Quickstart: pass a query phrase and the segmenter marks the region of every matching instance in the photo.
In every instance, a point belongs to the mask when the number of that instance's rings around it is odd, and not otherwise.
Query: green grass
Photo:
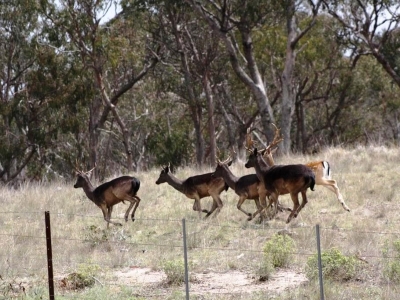
[[[206,273],[212,271],[225,272],[240,270],[256,276],[260,269],[265,244],[278,232],[284,230],[289,232],[297,245],[288,267],[304,273],[308,259],[316,253],[315,224],[321,224],[321,245],[323,250],[338,249],[345,256],[358,257],[363,270],[357,278],[345,283],[325,282],[326,299],[400,299],[398,284],[389,280],[385,273],[393,258],[383,255],[387,241],[399,240],[400,205],[399,164],[400,148],[370,147],[352,149],[330,148],[314,156],[284,156],[276,158],[276,164],[307,162],[313,160],[328,160],[332,168],[332,176],[337,182],[346,203],[351,209],[350,213],[343,209],[333,193],[318,185],[314,192],[308,192],[309,203],[289,225],[285,223],[288,213],[279,213],[276,219],[260,225],[253,221],[248,222],[246,216],[236,208],[238,198],[232,190],[222,194],[223,209],[217,217],[199,221],[197,212],[192,211],[193,202],[166,184],[154,185],[160,170],[134,174],[142,181],[138,195],[143,199],[136,213],[136,222],[122,220],[128,205],[118,204],[114,209],[112,218],[124,223],[124,227],[111,226],[107,231],[100,209],[87,199],[82,190],[73,188],[74,182],[25,183],[18,189],[0,187],[0,235],[0,299],[8,299],[17,295],[18,299],[36,299],[47,298],[47,269],[44,212],[50,211],[53,249],[53,261],[57,299],[131,299],[184,299],[183,286],[170,286],[166,282],[149,286],[139,283],[122,281],[114,276],[116,270],[138,267],[145,267],[161,271],[166,261],[173,262],[182,260],[182,218],[186,220],[187,242],[189,249],[190,271],[194,273]],[[241,294],[205,294],[207,299],[294,299],[319,299],[318,282],[312,281],[277,294],[270,291]],[[82,264],[99,266],[93,286],[78,290],[62,289],[60,282],[79,269]],[[189,167],[177,170],[176,175],[179,179],[211,170],[197,170]],[[246,174],[253,172],[235,164],[232,168],[235,175]],[[282,195],[279,200],[286,206],[292,206],[289,195]],[[244,203],[245,210],[255,211],[254,202]],[[204,198],[201,205],[207,208],[211,207],[211,199]],[[193,294],[190,299],[204,299]],[[10,291],[5,288],[11,286],[14,290]],[[22,286],[26,292],[20,292]]]

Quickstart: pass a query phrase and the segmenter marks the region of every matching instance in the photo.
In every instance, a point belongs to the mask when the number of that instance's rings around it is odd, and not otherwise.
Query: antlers
[[[273,140],[266,148],[262,150],[269,154],[273,151],[277,149],[277,145],[282,141],[283,141],[283,137],[281,135],[280,130],[274,123],[270,123],[275,127],[275,134]],[[248,127],[246,137],[245,147],[247,151],[252,152],[255,147],[256,143],[257,142],[252,139],[252,135],[250,131],[250,127],[249,129]]]
[[[283,141],[283,137],[281,136],[280,129],[278,129],[274,123],[270,123],[275,127],[275,133],[273,141],[265,148],[265,150],[267,153],[271,153],[271,151],[275,150],[278,144],[282,141]]]
[[[75,169],[76,175],[82,174],[86,174],[89,178],[91,175],[92,171],[96,168],[97,164],[95,162],[95,165],[91,170],[87,171],[86,172],[78,169],[78,162],[76,161],[75,165]]]
[[[232,153],[228,156],[228,158],[223,161],[220,160],[219,157],[218,157],[221,152],[220,151],[218,147],[217,149],[218,155],[216,155],[216,159],[218,164],[226,164],[232,159],[232,155],[230,155],[235,153],[235,151],[231,150]]]

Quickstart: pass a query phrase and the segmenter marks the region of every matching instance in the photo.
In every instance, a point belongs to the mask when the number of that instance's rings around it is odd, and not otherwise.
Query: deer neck
[[[257,177],[262,181],[263,175],[270,167],[265,161],[262,157],[263,156],[259,156],[261,155],[257,156],[255,167]]]
[[[177,190],[183,193],[185,189],[184,188],[183,181],[179,179],[170,173],[167,175],[169,175],[167,179],[167,183]]]
[[[91,201],[95,202],[94,199],[94,188],[90,181],[86,181],[85,179],[85,183],[82,188],[83,188],[84,191],[86,195]]]
[[[235,187],[238,180],[238,176],[237,178],[228,168],[223,168],[222,176],[227,185],[232,189],[235,190]]]

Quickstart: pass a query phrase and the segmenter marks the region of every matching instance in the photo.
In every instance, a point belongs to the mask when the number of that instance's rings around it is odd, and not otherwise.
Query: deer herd
[[[251,220],[260,214],[260,221],[266,220],[268,209],[272,209],[272,217],[275,217],[278,211],[290,211],[286,224],[297,216],[307,203],[307,191],[309,187],[313,191],[315,185],[321,185],[334,192],[339,202],[346,211],[350,211],[343,198],[335,180],[330,178],[330,164],[326,161],[315,161],[304,164],[275,165],[273,155],[278,145],[283,139],[280,135],[280,130],[275,127],[275,135],[273,140],[265,149],[257,149],[250,133],[247,134],[246,143],[246,148],[249,153],[245,168],[255,168],[255,174],[251,174],[240,177],[235,176],[229,168],[233,161],[230,156],[224,161],[220,161],[217,157],[217,165],[214,172],[189,177],[183,180],[179,179],[172,174],[169,166],[163,167],[156,184],[167,183],[190,199],[194,199],[193,210],[198,212],[200,218],[204,212],[206,218],[213,214],[215,217],[221,210],[224,205],[219,195],[230,188],[236,193],[239,198],[237,208],[248,216],[247,220]],[[141,200],[137,195],[141,183],[137,178],[129,176],[122,176],[102,184],[94,188],[89,178],[93,169],[87,172],[80,171],[76,168],[77,180],[74,187],[83,189],[87,197],[101,209],[108,228],[110,223],[121,227],[121,223],[111,221],[111,215],[113,206],[121,202],[130,202],[124,218],[127,223],[131,209],[131,220],[135,221],[135,213]],[[289,194],[293,203],[293,208],[284,208],[279,201],[279,196]],[[245,200],[254,200],[257,209],[252,213],[246,211],[241,207]],[[213,201],[210,210],[202,208],[201,201],[203,197],[211,197]],[[301,193],[301,202],[298,200]]]

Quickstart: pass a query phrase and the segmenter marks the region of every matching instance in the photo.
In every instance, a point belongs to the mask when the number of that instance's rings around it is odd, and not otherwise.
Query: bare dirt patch
[[[307,281],[307,279],[304,274],[293,270],[286,269],[284,270],[279,270],[273,274],[270,280],[262,282],[256,279],[253,274],[235,270],[227,272],[209,272],[192,274],[196,281],[190,283],[190,292],[196,294],[205,294],[209,293],[213,294],[224,293],[249,293],[261,291],[269,291],[279,293],[290,287],[295,287]],[[151,285],[154,289],[154,286],[162,286],[167,276],[161,271],[155,271],[149,268],[130,267],[132,268],[116,271],[114,275],[119,284],[133,285],[136,284]]]

